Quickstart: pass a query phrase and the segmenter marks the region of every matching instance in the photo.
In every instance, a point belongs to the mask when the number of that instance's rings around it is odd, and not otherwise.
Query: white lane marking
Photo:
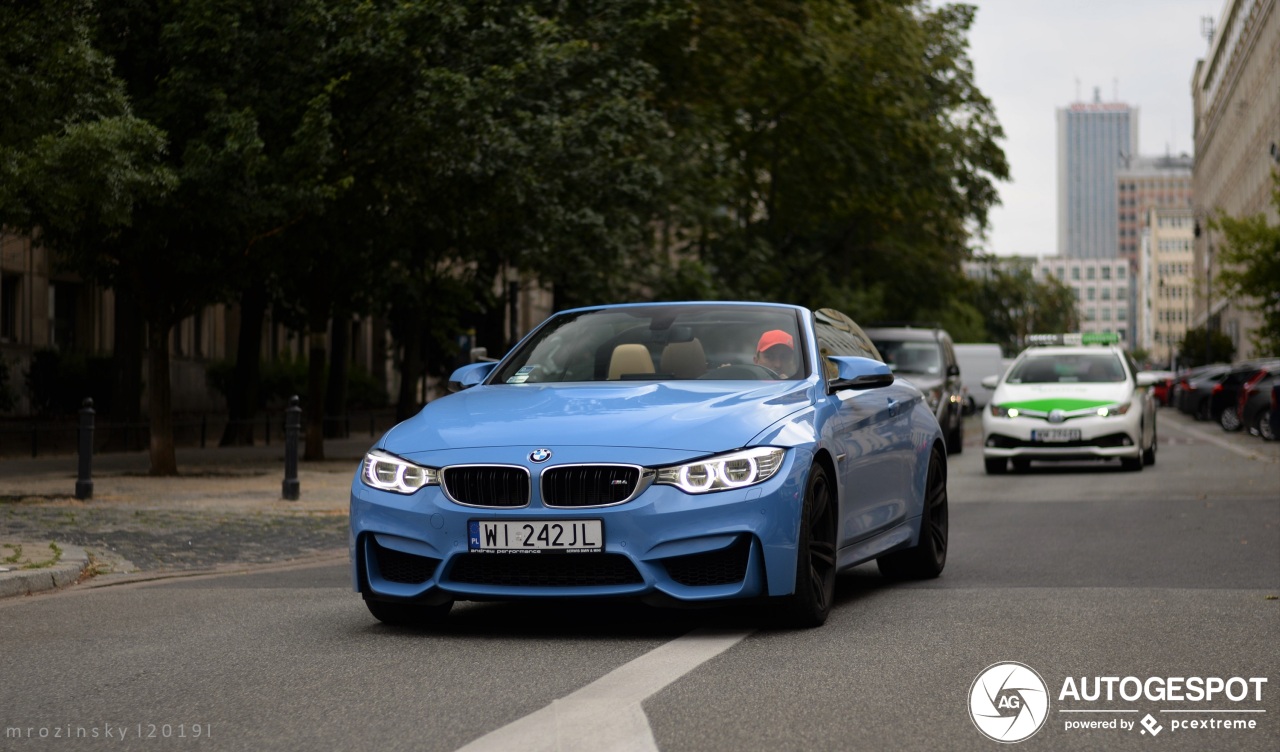
[[[1172,421],[1165,421],[1162,427],[1171,428],[1210,443],[1237,454],[1247,459],[1263,461],[1268,463],[1275,464],[1277,460],[1265,456],[1257,452],[1242,448],[1230,442],[1194,427],[1181,425]]]
[[[508,752],[513,749],[538,752],[657,752],[658,748],[641,705],[642,701],[747,637],[752,631],[727,631],[699,629],[674,640],[618,668],[594,682],[552,703],[546,707],[494,731],[461,748],[458,752]]]

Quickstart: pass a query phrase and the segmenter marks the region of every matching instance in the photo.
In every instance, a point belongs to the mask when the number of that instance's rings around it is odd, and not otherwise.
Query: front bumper
[[[613,507],[545,508],[536,493],[526,508],[463,507],[447,498],[438,486],[428,486],[409,496],[376,490],[355,479],[351,488],[350,546],[354,587],[368,599],[431,603],[452,600],[501,600],[531,598],[635,598],[659,602],[701,602],[788,594],[794,589],[799,517],[807,468],[797,467],[796,452],[789,452],[777,476],[758,486],[699,495],[687,494],[672,486],[652,485],[631,501]],[[570,521],[596,518],[604,523],[603,553],[472,553],[469,549],[469,523],[474,520]]]
[[[1141,457],[1141,417],[1133,413],[1115,417],[1079,417],[1055,425],[1042,418],[1021,416],[1013,418],[994,417],[988,412],[983,415],[983,457],[995,459],[1075,460],[1088,459],[1130,458]],[[1043,440],[1045,430],[1080,430],[1079,438],[1067,440]]]

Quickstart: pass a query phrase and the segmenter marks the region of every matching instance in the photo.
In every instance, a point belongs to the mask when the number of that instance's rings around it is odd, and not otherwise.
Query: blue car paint
[[[800,512],[811,465],[820,460],[830,468],[838,490],[838,560],[842,569],[917,542],[930,452],[942,450],[941,431],[918,390],[902,381],[869,390],[842,389],[829,396],[817,348],[808,344],[800,350],[809,360],[809,379],[786,381],[684,381],[482,385],[496,364],[476,364],[459,369],[450,380],[477,385],[429,404],[416,416],[390,430],[374,447],[423,465],[498,464],[525,466],[532,475],[532,495],[526,508],[506,509],[465,507],[448,500],[439,486],[428,486],[409,496],[376,490],[354,477],[351,494],[351,546],[353,582],[359,591],[361,563],[366,569],[371,596],[397,598],[509,599],[531,597],[667,596],[689,602],[790,594],[795,585]],[[467,552],[468,523],[473,519],[602,519],[606,552],[629,556],[644,580],[640,584],[544,588],[469,584],[449,581],[451,557]],[[654,469],[752,445],[788,448],[781,470],[766,482],[749,487],[697,495],[654,483],[633,500],[619,506],[572,509],[542,507],[537,478],[542,467],[585,462],[631,464]],[[720,550],[747,535],[750,544],[746,579],[730,585],[690,586],[674,582],[661,563],[664,558]],[[444,560],[429,580],[416,586],[377,579],[373,560],[360,561],[359,536],[367,533],[388,549]],[[883,364],[856,358],[837,358],[840,379],[888,369]],[[814,342],[813,317],[807,309],[798,309],[808,343]],[[530,452],[549,447],[554,455],[546,465],[531,462]]]

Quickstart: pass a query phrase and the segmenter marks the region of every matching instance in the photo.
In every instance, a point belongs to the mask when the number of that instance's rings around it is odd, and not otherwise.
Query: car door
[[[914,455],[910,434],[910,413],[921,398],[917,390],[899,381],[891,386],[863,391],[848,389],[829,395],[837,417],[827,423],[831,434],[825,438],[834,455],[840,493],[840,519],[837,539],[838,547],[848,546],[897,524],[905,518],[909,499],[910,470]],[[834,375],[826,358],[832,355],[851,355],[881,360],[870,341],[849,318],[824,308],[814,316],[819,355],[824,369],[824,379],[830,380]]]

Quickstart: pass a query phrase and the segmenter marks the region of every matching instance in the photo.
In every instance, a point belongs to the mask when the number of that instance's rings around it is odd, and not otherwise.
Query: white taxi
[[[1139,372],[1128,352],[1112,344],[1089,344],[1105,338],[1076,335],[1052,335],[1032,340],[1056,343],[1033,345],[1022,352],[1002,377],[990,376],[982,384],[995,390],[983,415],[984,460],[987,474],[1005,473],[1011,460],[1015,470],[1026,470],[1033,461],[1120,460],[1123,470],[1139,471],[1156,461],[1156,406],[1153,393],[1154,375]]]

